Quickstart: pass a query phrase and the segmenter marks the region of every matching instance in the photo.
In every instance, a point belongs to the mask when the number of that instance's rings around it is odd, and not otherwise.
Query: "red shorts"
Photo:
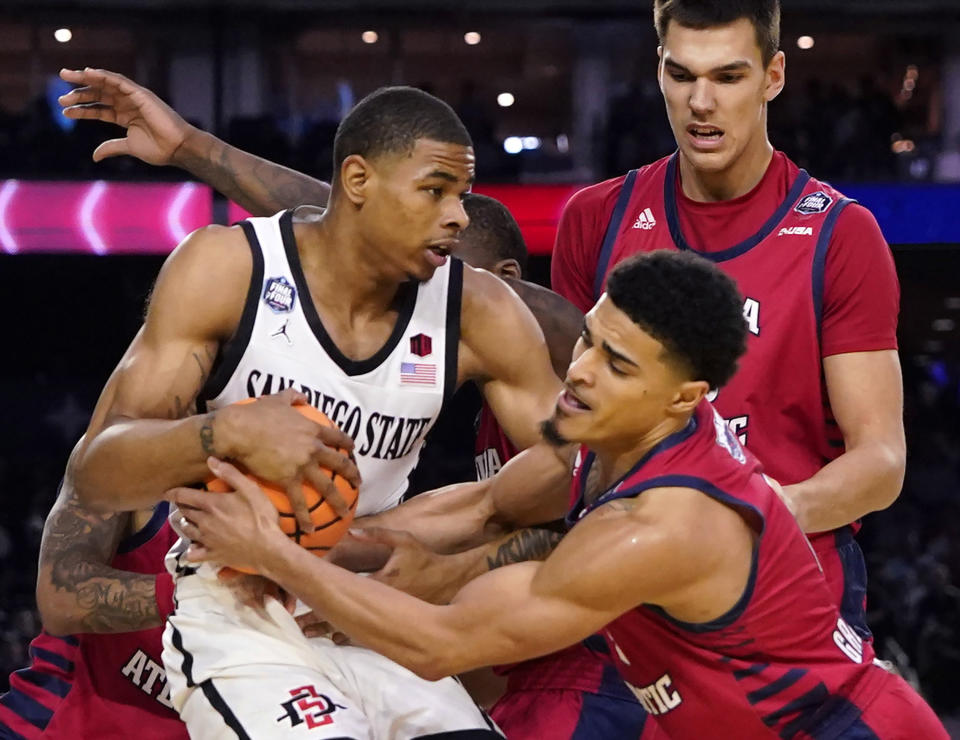
[[[889,679],[883,691],[871,702],[863,713],[857,725],[871,734],[856,734],[857,727],[852,728],[849,740],[905,740],[949,740],[949,736],[942,724],[928,704],[899,676],[890,673]],[[844,733],[841,738],[848,739],[848,734]]]

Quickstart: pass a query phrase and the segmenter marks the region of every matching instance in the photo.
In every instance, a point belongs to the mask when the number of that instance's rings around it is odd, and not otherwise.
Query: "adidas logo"
[[[639,215],[633,226],[634,229],[638,229],[649,230],[655,227],[657,222],[648,206]]]
[[[789,235],[796,235],[811,236],[813,235],[813,231],[811,227],[785,227],[780,229],[778,236]]]

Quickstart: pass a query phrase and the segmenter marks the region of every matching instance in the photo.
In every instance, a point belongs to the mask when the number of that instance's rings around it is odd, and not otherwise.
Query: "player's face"
[[[774,98],[783,86],[784,58],[781,51],[765,68],[753,24],[746,17],[729,24],[705,29],[693,29],[671,22],[659,53],[658,77],[665,100],[668,117],[680,151],[697,171],[716,173],[726,171],[746,152],[766,147],[766,103]]]
[[[472,148],[420,138],[410,154],[388,155],[377,159],[373,164],[366,198],[362,206],[364,229],[368,243],[374,252],[370,257],[379,260],[385,271],[394,272],[402,279],[428,280],[437,268],[445,263],[451,251],[457,247],[459,234],[469,223],[460,198],[470,190],[474,177],[474,157]]]
[[[558,398],[553,423],[556,432],[566,440],[583,443],[598,451],[625,452],[639,446],[667,420],[684,380],[665,359],[663,345],[644,331],[604,295],[585,318],[584,329],[574,349],[573,358],[567,372],[564,390]]]

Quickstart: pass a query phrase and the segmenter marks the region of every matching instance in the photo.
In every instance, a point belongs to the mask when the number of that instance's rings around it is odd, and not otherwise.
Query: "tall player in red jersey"
[[[74,493],[64,486],[45,523],[36,598],[45,629],[30,644],[31,665],[10,675],[10,691],[0,697],[0,738],[7,740],[73,740],[77,738],[128,738],[134,735],[144,740],[186,740],[186,729],[172,707],[161,658],[163,622],[173,609],[173,582],[163,567],[163,556],[177,538],[166,521],[168,507],[163,503],[151,511],[103,515],[80,508]]]
[[[807,539],[754,456],[744,449],[705,396],[731,378],[747,341],[741,298],[732,280],[700,257],[664,250],[627,259],[611,273],[605,294],[587,316],[563,389],[543,433],[559,447],[540,445],[520,454],[493,479],[486,496],[491,515],[523,524],[550,519],[565,507],[554,483],[572,477],[569,533],[544,562],[509,565],[470,582],[448,606],[434,606],[313,557],[282,536],[273,507],[259,489],[233,467],[213,460],[210,469],[236,486],[240,494],[209,497],[190,488],[170,493],[192,521],[185,529],[195,544],[190,557],[256,568],[328,617],[341,631],[431,679],[483,664],[544,654],[600,630],[615,655],[619,668],[652,718],[673,738],[893,740],[948,737],[932,711],[903,680],[873,663],[873,649],[841,618]],[[580,442],[579,452],[563,443]]]
[[[712,401],[740,439],[784,487],[785,496],[819,556],[833,594],[846,619],[865,637],[870,636],[864,620],[865,565],[853,533],[861,516],[889,506],[901,491],[905,460],[901,379],[896,340],[899,289],[891,253],[871,213],[824,183],[816,180],[771,146],[767,134],[767,107],[784,87],[785,54],[779,50],[779,0],[655,0],[653,16],[660,41],[658,77],[679,151],[667,158],[578,192],[567,205],[559,226],[552,266],[552,287],[585,311],[600,296],[609,268],[629,255],[663,248],[696,251],[738,281],[750,332],[747,353],[736,376]]]

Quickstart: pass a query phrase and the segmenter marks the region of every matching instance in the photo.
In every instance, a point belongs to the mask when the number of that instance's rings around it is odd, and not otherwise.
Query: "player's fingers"
[[[354,447],[354,440],[339,428],[334,426],[326,426],[318,425],[318,429],[316,435],[319,440],[329,447],[340,448],[348,451],[352,451]]]
[[[282,401],[291,405],[308,403],[308,399],[305,394],[292,388],[288,388],[275,395],[277,399]]]
[[[307,465],[303,471],[304,475],[340,518],[346,518],[350,516],[350,506],[336,487],[333,478],[324,471],[313,465]]]
[[[117,123],[116,111],[113,108],[96,103],[90,104],[76,105],[61,109],[61,113],[66,117],[73,119],[87,119],[98,120],[109,123]]]
[[[89,67],[84,70],[85,78],[89,84],[99,84],[109,89],[113,89],[127,95],[135,93],[144,89],[123,75],[118,73],[103,69],[94,69]]]
[[[213,559],[213,558],[210,552],[205,546],[198,542],[192,542],[186,553],[187,560],[193,562],[201,562]]]
[[[210,500],[210,493],[191,488],[179,487],[166,491],[165,498],[169,501],[176,504],[183,509],[189,509],[204,510],[209,506]]]
[[[85,81],[85,76],[83,70],[73,70],[65,68],[61,68],[59,75],[63,80],[73,84],[83,84]]]
[[[344,454],[328,446],[319,439],[315,442],[313,460],[317,464],[328,469],[344,478],[354,487],[359,487],[362,482],[360,474],[356,464],[352,457]]]
[[[207,465],[211,472],[219,478],[232,486],[235,491],[242,491],[252,486],[257,487],[247,476],[242,473],[232,464],[223,460],[211,456],[207,458]]]
[[[309,534],[313,532],[315,528],[311,518],[310,512],[303,493],[301,478],[297,478],[286,486],[286,493],[299,527],[302,531]]]
[[[111,157],[130,154],[129,146],[129,142],[126,138],[110,139],[102,143],[94,150],[92,157],[95,162]]]

